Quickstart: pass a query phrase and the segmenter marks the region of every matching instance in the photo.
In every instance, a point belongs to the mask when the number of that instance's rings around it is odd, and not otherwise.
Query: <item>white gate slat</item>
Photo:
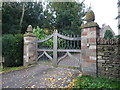
[[[39,44],[37,43],[41,43],[47,41],[53,37],[53,49],[38,49],[40,48],[36,47],[37,50],[35,51],[39,52],[43,51],[43,52],[37,59],[37,60],[43,56],[44,54],[51,60],[54,65],[56,65],[62,60],[66,57],[68,56],[78,61],[80,61],[80,60],[72,55],[71,54],[70,52],[75,52],[79,53],[82,51],[79,49],[58,49],[58,37],[63,39],[66,40],[75,41],[80,41],[81,39],[81,38],[77,36],[76,38],[75,36],[73,37],[65,36],[58,33],[56,29],[54,32],[54,33],[45,39],[43,40],[36,41],[37,45]],[[65,55],[64,55],[58,59],[57,53],[59,52],[66,52]],[[53,58],[47,53],[48,52],[53,52]],[[69,45],[72,43],[65,43]],[[75,42],[74,45],[75,47]],[[78,46],[78,42],[77,43]]]
[[[47,41],[53,37],[54,35],[53,34],[51,35],[45,39],[43,40],[38,40],[37,43],[39,43]]]
[[[46,51],[44,52],[47,57],[52,61],[53,58],[49,55],[48,54]]]
[[[64,55],[58,59],[58,63],[68,55],[68,53],[64,53],[66,54]]]
[[[74,36],[74,38],[61,35],[62,34],[57,33],[57,35],[58,37],[66,40],[79,41],[82,39],[79,37],[75,38]]]

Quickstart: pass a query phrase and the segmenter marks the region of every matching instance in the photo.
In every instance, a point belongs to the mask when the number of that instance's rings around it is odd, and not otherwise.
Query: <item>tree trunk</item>
[[[21,32],[22,24],[23,20],[25,11],[25,4],[23,3],[22,13],[20,21],[20,30]]]

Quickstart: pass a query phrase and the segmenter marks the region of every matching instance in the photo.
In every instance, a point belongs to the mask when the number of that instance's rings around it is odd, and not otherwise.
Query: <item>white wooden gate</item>
[[[55,30],[53,34],[49,36],[45,39],[44,40],[40,40],[36,41],[36,46],[37,56],[37,60],[38,60],[44,55],[51,60],[54,65],[70,66],[73,67],[80,67],[80,60],[81,44],[81,38],[79,36],[71,35],[66,35],[68,36],[60,34],[59,34],[57,30]],[[51,39],[53,38],[53,47],[51,48],[47,48],[40,46],[42,48],[40,48],[37,46],[41,43],[43,43]],[[49,52],[53,52],[53,55],[52,56],[47,53]],[[60,56],[59,55],[58,53],[64,53],[64,55]],[[58,41],[59,37],[61,41],[59,43]],[[42,52],[40,55],[37,53]]]

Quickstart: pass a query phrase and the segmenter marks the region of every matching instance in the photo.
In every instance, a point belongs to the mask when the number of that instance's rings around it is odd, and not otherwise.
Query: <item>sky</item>
[[[91,5],[93,12],[94,10],[95,16],[95,23],[96,21],[101,28],[102,26],[102,24],[110,25],[110,26],[117,36],[118,34],[118,30],[117,26],[118,24],[118,20],[114,19],[117,17],[118,13],[117,2],[119,0],[85,0],[85,5],[90,6]]]

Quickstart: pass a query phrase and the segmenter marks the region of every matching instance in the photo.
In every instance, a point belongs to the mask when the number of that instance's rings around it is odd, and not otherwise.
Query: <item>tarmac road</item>
[[[30,68],[20,70],[16,71],[13,71],[1,74],[2,76],[2,88],[66,88],[70,87],[72,81],[76,76],[81,75],[81,72],[79,70],[75,69],[70,69],[66,68],[58,67],[57,68],[50,65],[48,65],[38,64],[38,65],[30,67]]]

